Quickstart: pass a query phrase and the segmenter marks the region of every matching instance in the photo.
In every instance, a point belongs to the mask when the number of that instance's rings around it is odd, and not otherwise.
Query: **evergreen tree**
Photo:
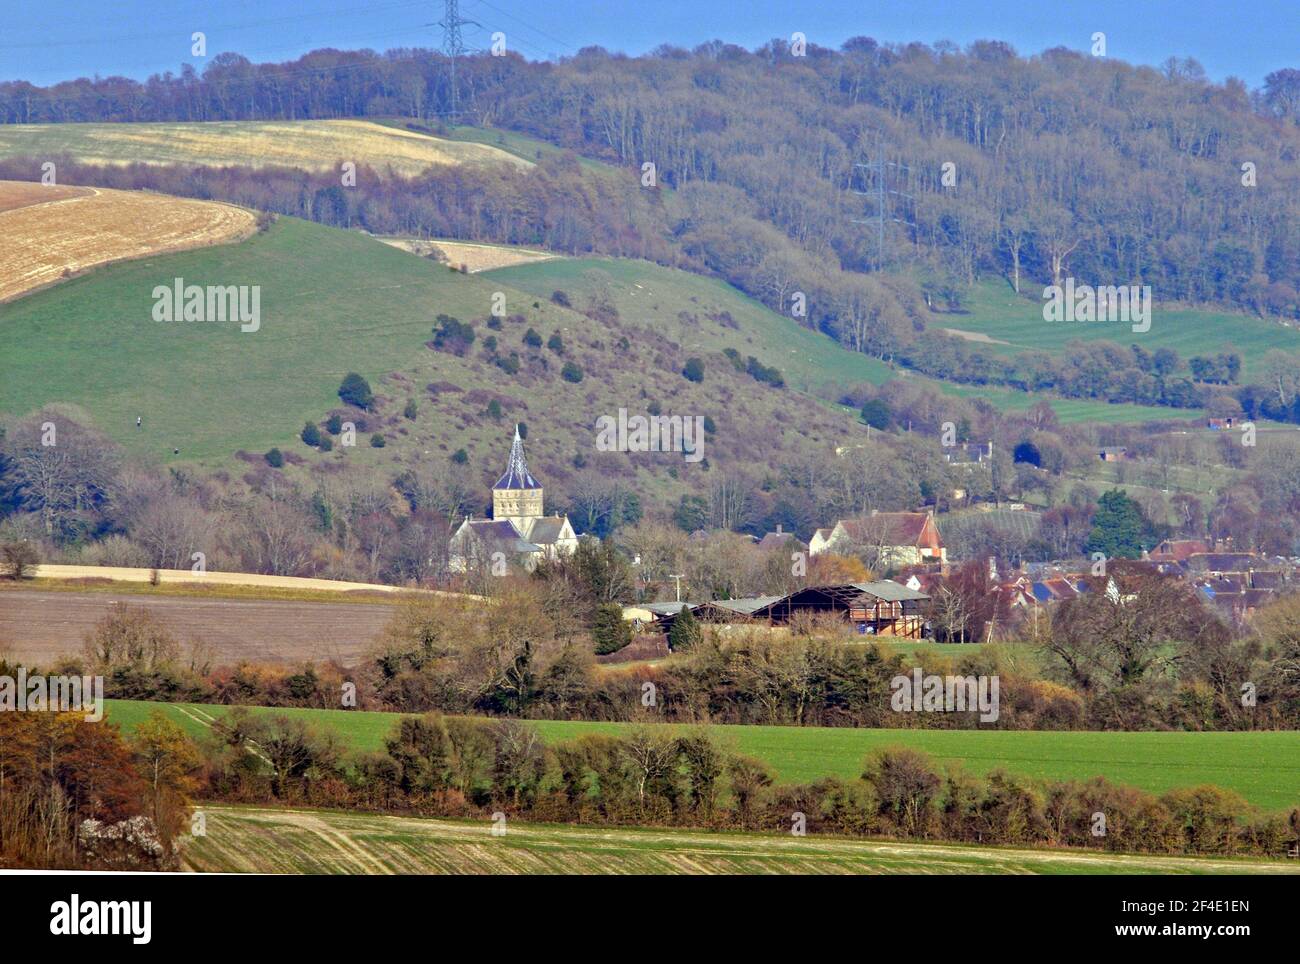
[[[1108,558],[1140,558],[1142,550],[1150,545],[1151,528],[1137,503],[1118,488],[1105,493],[1099,498],[1091,532],[1085,546],[1085,551],[1090,554],[1100,552]]]
[[[629,622],[623,618],[621,606],[612,602],[599,605],[595,611],[593,634],[595,641],[595,652],[600,655],[616,652],[632,642],[632,630]]]

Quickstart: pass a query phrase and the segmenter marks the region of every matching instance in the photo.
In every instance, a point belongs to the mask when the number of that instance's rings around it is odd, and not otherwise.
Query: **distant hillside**
[[[529,167],[532,162],[493,145],[438,138],[422,132],[360,120],[340,120],[207,122],[203,123],[145,123],[0,125],[0,158],[19,156],[50,158],[67,155],[83,162],[120,165],[134,163],[155,164],[283,166],[317,170],[336,168],[341,161],[382,170],[389,168],[402,175],[415,175],[434,164],[464,165],[507,164],[513,167]]]
[[[129,449],[165,461],[196,461],[230,469],[236,450],[260,454],[273,446],[307,462],[355,460],[387,468],[432,454],[443,460],[462,447],[487,483],[499,473],[514,420],[530,425],[529,454],[536,472],[557,489],[573,473],[575,456],[595,457],[594,420],[622,409],[708,416],[717,431],[704,452],[711,462],[760,469],[798,455],[819,455],[864,429],[855,413],[799,394],[800,382],[814,382],[819,358],[789,345],[815,345],[828,365],[838,355],[845,374],[868,379],[884,368],[792,326],[721,283],[646,264],[592,260],[558,261],[478,275],[461,274],[365,236],[286,218],[242,244],[112,266],[0,308],[0,323],[12,348],[0,361],[0,413],[25,413],[48,401],[73,402],[91,413],[97,425]],[[188,283],[261,285],[261,330],[243,334],[235,324],[153,322],[150,291],[178,276]],[[350,369],[368,377],[381,401],[357,449],[320,454],[297,439],[302,426],[341,406],[336,389]],[[637,488],[688,490],[684,475],[704,469],[663,455],[617,460]],[[476,323],[477,340],[464,357],[426,347],[440,313]],[[790,387],[776,389],[735,368],[720,351],[730,345],[788,374]],[[500,356],[520,355],[520,371],[510,374],[487,359],[486,339],[496,337]],[[495,292],[503,292],[509,318],[494,332],[485,324]],[[681,376],[684,363],[692,354],[704,359],[704,379],[697,384]],[[537,293],[513,284],[508,272],[526,272],[549,266],[560,274],[524,276]],[[589,316],[592,298],[617,304],[616,315]],[[559,334],[562,349],[524,344],[530,328],[546,343]],[[572,309],[553,304],[549,294],[566,285]],[[560,376],[566,361],[583,371],[577,384]],[[374,430],[390,443],[380,450],[365,443]],[[401,415],[407,401],[417,403],[415,420]],[[644,311],[629,299],[629,290],[644,300]]]

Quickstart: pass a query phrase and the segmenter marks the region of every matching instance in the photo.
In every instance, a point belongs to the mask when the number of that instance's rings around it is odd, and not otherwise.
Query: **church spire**
[[[493,489],[540,489],[541,487],[528,471],[524,454],[523,443],[518,424],[516,424],[515,431],[506,472],[497,482]]]

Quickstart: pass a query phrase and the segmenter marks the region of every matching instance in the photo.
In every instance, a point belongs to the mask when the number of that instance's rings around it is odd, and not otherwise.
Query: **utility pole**
[[[685,574],[669,574],[669,578],[674,578],[676,585],[676,601],[681,603],[680,585],[681,587],[681,579],[684,578]]]
[[[444,0],[444,18],[435,25],[443,28],[443,52],[450,60],[450,110],[448,114],[451,125],[455,125],[459,116],[457,78],[457,60],[467,52],[461,32],[462,26],[469,25],[482,27],[478,22],[460,17],[459,11],[459,0]]]
[[[875,225],[876,231],[876,269],[884,266],[885,230],[887,221],[915,226],[913,222],[892,216],[890,212],[890,197],[902,197],[914,201],[913,195],[888,188],[888,171],[892,168],[902,171],[911,170],[907,165],[884,160],[884,141],[877,143],[874,155],[870,160],[854,164],[855,175],[858,170],[865,172],[864,184],[866,190],[853,189],[853,193],[859,196],[870,198],[875,210],[873,215],[864,219],[854,219],[854,223]]]

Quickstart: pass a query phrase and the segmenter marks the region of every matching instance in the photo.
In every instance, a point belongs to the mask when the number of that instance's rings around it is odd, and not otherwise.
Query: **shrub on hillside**
[[[313,447],[319,446],[321,441],[321,434],[317,424],[308,421],[304,426],[300,434],[302,441],[307,445]]]
[[[870,399],[863,404],[860,413],[862,421],[871,427],[883,431],[887,430],[891,427],[893,420],[892,409],[884,399]]]
[[[562,290],[557,290],[552,293],[550,300],[557,305],[566,308],[571,308],[572,304],[570,299],[566,292]]]
[[[343,380],[338,391],[339,398],[347,404],[369,411],[375,400],[367,380],[357,372],[349,372]]]
[[[701,359],[693,357],[687,360],[682,370],[682,375],[688,380],[697,383],[702,382],[704,377],[704,365]]]
[[[284,458],[282,452],[277,448],[273,448],[264,454],[264,458],[267,464],[275,468],[279,468],[283,466],[284,462]]]
[[[575,363],[570,361],[565,364],[561,372],[562,377],[567,381],[575,384],[581,382],[584,376],[582,368]]]
[[[745,370],[758,381],[780,389],[785,383],[781,373],[777,368],[764,365],[755,356],[749,356],[746,363]]]
[[[471,346],[475,338],[475,332],[471,323],[463,323],[451,316],[444,314],[439,314],[436,319],[437,323],[432,330],[434,336],[432,345],[435,350],[448,352],[457,356],[464,356]]]

